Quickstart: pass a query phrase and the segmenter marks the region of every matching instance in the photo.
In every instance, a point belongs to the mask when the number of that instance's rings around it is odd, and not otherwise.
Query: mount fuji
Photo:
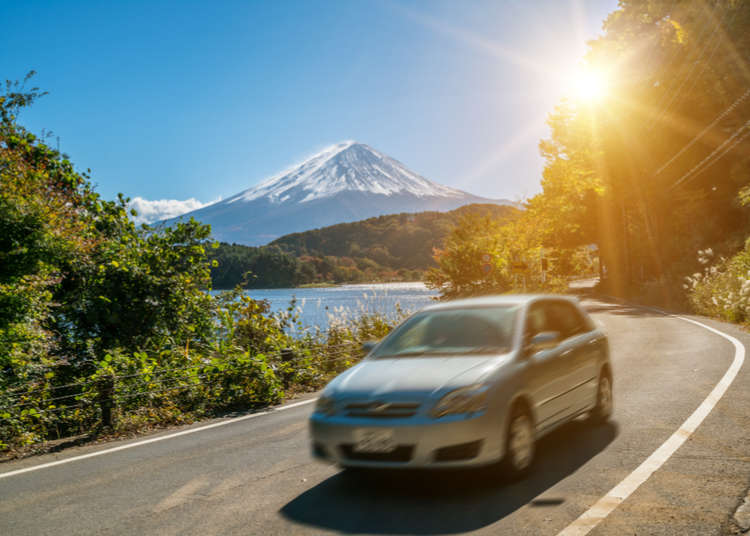
[[[283,235],[340,223],[356,221],[381,215],[404,212],[448,211],[470,203],[490,203],[516,206],[512,201],[487,199],[432,182],[406,168],[403,164],[364,144],[348,141],[327,148],[303,162],[236,195],[166,221],[166,224],[191,217],[211,225],[213,237],[219,241],[249,245],[263,245]]]

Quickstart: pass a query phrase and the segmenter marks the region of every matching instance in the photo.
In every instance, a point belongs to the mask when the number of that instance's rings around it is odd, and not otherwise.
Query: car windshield
[[[373,353],[372,358],[413,357],[427,355],[467,355],[504,353],[510,350],[518,306],[494,306],[490,307],[458,308],[422,312],[411,317],[380,344]]]

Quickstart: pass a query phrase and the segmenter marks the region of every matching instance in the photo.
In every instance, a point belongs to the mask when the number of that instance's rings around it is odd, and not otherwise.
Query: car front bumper
[[[381,419],[328,416],[313,414],[310,419],[310,431],[313,457],[347,467],[422,468],[443,468],[487,465],[496,462],[502,457],[504,443],[503,424],[495,415],[484,413],[476,416],[453,415],[437,419],[424,416],[416,416],[408,418]],[[389,452],[357,452],[355,448],[355,430],[391,429],[396,448]]]

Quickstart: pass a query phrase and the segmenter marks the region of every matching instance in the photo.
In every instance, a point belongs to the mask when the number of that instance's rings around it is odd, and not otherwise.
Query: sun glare
[[[571,80],[569,92],[574,99],[583,102],[597,102],[603,99],[607,95],[608,87],[606,76],[602,72],[589,69],[581,69]]]

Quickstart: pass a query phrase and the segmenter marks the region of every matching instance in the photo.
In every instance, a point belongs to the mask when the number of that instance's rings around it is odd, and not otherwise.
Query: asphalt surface
[[[614,374],[615,412],[611,423],[596,427],[582,421],[572,422],[542,440],[533,474],[521,482],[508,482],[486,471],[385,473],[373,476],[347,472],[311,460],[305,423],[313,405],[307,404],[198,432],[3,478],[1,474],[143,440],[124,441],[78,448],[0,465],[0,534],[203,534],[461,534],[465,533],[554,535],[561,531],[623,479],[663,443],[704,400],[731,365],[735,349],[727,340],[698,326],[642,309],[588,301],[588,308],[610,337]],[[722,399],[683,446],[590,534],[644,534],[705,535],[730,533],[728,521],[750,486],[750,364],[745,364]],[[733,326],[709,320],[698,320],[737,338],[750,350],[750,335]]]

